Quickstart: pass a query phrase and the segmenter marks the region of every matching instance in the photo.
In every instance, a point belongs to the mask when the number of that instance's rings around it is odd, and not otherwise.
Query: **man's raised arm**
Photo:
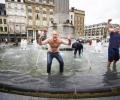
[[[69,45],[71,45],[71,37],[69,35],[66,40],[65,38],[64,41],[62,38],[62,44]]]
[[[111,19],[109,19],[107,23],[107,30],[109,33],[114,32],[114,28],[112,26],[110,22],[113,20]]]
[[[49,40],[50,39],[47,39],[43,41],[42,42],[42,37],[40,36],[38,40],[38,44],[40,45],[44,45],[48,44]]]

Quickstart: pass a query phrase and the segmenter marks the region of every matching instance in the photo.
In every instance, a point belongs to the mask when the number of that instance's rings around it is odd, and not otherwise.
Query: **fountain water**
[[[64,71],[63,75],[58,74],[57,71],[59,66],[57,61],[53,60],[52,66],[51,75],[47,75],[46,73],[47,51],[42,49],[42,47],[38,46],[37,45],[36,41],[37,40],[33,41],[33,45],[27,45],[27,41],[25,40],[21,40],[21,44],[20,47],[12,48],[8,48],[4,51],[0,51],[0,58],[5,58],[0,61],[0,83],[5,84],[9,84],[6,86],[11,86],[17,88],[25,90],[43,91],[54,92],[63,92],[65,93],[66,91],[73,92],[76,94],[79,90],[80,89],[84,90],[85,89],[89,89],[93,88],[104,87],[105,85],[109,86],[111,85],[106,85],[108,84],[103,81],[104,78],[103,73],[104,75],[106,69],[105,67],[106,63],[101,62],[101,60],[106,60],[106,51],[103,55],[105,56],[104,58],[98,57],[98,54],[90,52],[88,51],[91,49],[90,46],[88,46],[84,47],[88,49],[84,50],[84,55],[76,60],[73,56],[70,56],[74,53],[71,51],[61,51],[62,57],[63,55],[64,65]],[[74,29],[67,19],[68,18],[64,18],[65,22],[61,23],[59,23],[59,19],[52,22],[48,29],[48,36],[49,38],[51,32],[55,29],[56,29],[61,33],[61,37],[65,37],[70,33],[74,35]],[[93,47],[95,50],[96,43],[97,42],[93,42]],[[59,15],[64,16],[64,13],[61,12]],[[59,2],[62,0],[58,0]],[[93,67],[93,63],[94,61],[94,65]],[[90,69],[89,71],[88,73],[88,69]],[[20,49],[22,48],[23,50]]]
[[[25,39],[21,39],[21,41],[20,45],[21,49],[26,50],[27,46],[27,40]]]
[[[92,40],[92,42],[93,52],[98,53],[102,53],[102,42],[97,40]]]
[[[99,57],[97,53],[93,53],[88,50],[92,50],[92,48],[90,46],[86,45],[85,47],[83,56],[77,60],[72,56],[73,52],[71,51],[61,51],[62,57],[63,55],[64,65],[64,71],[63,75],[58,74],[57,72],[59,72],[58,68],[59,66],[57,61],[55,60],[53,60],[52,68],[51,72],[52,72],[50,76],[46,74],[46,67],[47,55],[47,51],[42,49],[39,45],[38,48],[34,48],[34,46],[32,45],[27,45],[27,48],[29,48],[25,50],[21,50],[21,47],[14,47],[8,48],[2,51],[0,51],[0,58],[4,57],[5,58],[1,61],[0,62],[0,84],[1,82],[4,83],[5,81],[5,84],[9,83],[19,87],[21,86],[21,88],[26,89],[30,88],[35,89],[45,89],[49,91],[50,90],[69,90],[73,89],[75,94],[78,92],[78,89],[82,89],[91,88],[95,86],[102,86],[102,84],[105,84],[102,79],[103,79],[106,67],[105,68],[106,63],[100,61],[102,60],[102,61],[106,59],[106,55],[105,57],[106,51],[103,55],[104,57]],[[92,81],[91,79],[92,77]]]
[[[95,48],[96,53],[102,53],[102,43],[101,42],[97,42]]]

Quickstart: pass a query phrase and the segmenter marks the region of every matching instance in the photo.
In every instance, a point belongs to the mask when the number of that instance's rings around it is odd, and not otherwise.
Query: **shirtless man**
[[[71,45],[71,38],[69,37],[66,39],[68,40],[62,39],[59,37],[59,33],[57,31],[53,31],[52,34],[53,35],[49,38],[43,41],[42,40],[40,35],[39,39],[38,43],[39,41],[39,45],[44,45],[49,44],[49,46],[47,54],[47,73],[51,73],[51,66],[53,58],[56,58],[58,61],[60,65],[60,73],[63,73],[64,67],[64,63],[62,57],[59,52],[59,47],[61,44],[70,45]]]
[[[107,66],[109,69],[111,64],[113,61],[113,67],[117,66],[116,65],[116,63],[119,59],[119,55],[120,41],[120,26],[116,27],[115,29],[111,27],[113,26],[109,23],[113,20],[111,19],[109,19],[108,22],[108,32],[110,36],[109,42],[108,53],[108,62]]]

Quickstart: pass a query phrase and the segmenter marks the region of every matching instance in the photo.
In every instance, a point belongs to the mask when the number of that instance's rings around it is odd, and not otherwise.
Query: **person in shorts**
[[[109,19],[108,22],[108,32],[110,36],[108,50],[108,62],[107,66],[109,69],[111,64],[113,61],[113,67],[116,66],[116,62],[118,61],[120,57],[119,53],[120,43],[120,26],[118,26],[114,28],[112,26],[110,23],[112,20],[113,19]]]

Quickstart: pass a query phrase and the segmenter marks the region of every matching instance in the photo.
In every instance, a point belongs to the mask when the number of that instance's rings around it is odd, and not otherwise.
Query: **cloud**
[[[85,16],[85,24],[92,24],[96,23],[105,22],[107,19],[112,18],[114,23],[119,23],[120,25],[120,15],[119,11],[120,7],[120,0],[70,0],[70,7],[74,7],[78,9],[84,10],[86,15]],[[5,0],[0,0],[0,3],[5,3]]]
[[[107,19],[112,18],[113,20],[113,22],[118,23],[120,23],[119,19],[120,17],[120,12],[119,14],[120,5],[119,7],[120,1],[120,0],[70,0],[70,7],[74,6],[75,7],[78,9],[85,10],[86,15],[85,18],[85,24],[92,24],[101,22],[105,22]]]

